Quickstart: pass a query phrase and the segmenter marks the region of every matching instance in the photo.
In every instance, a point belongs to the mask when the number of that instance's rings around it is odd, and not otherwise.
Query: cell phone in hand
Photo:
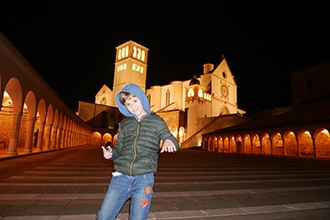
[[[112,152],[112,148],[110,147],[107,148],[103,146],[101,148],[105,151]]]

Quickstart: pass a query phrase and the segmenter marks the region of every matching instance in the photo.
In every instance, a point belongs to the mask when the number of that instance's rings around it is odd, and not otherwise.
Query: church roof
[[[190,85],[197,85],[195,84],[200,85],[200,81],[198,80],[196,75],[194,75],[193,80],[192,78],[189,84]]]

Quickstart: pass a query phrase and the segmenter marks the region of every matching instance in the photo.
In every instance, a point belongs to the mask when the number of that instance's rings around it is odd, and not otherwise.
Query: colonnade
[[[268,155],[291,156],[325,158],[330,158],[330,138],[329,129],[325,127],[321,127],[309,129],[302,127],[301,128],[283,129],[275,130],[270,128],[263,130],[245,130],[228,133],[222,133],[209,135],[205,135],[203,141],[203,149],[210,151],[214,151],[222,153],[238,153],[249,154]]]
[[[0,33],[0,103],[2,104],[0,110],[0,154],[12,155],[16,155],[20,153],[28,153],[52,150],[89,143],[91,128],[78,117],[66,104],[18,51],[4,35]]]

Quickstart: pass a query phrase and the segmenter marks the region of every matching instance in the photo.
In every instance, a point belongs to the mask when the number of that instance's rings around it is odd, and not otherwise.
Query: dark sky
[[[235,0],[221,1],[153,1],[148,4],[143,1],[115,1],[123,3],[114,3],[110,1],[59,1],[12,1],[1,2],[0,10],[0,30],[74,111],[78,110],[78,101],[94,102],[95,96],[104,83],[112,89],[115,55],[115,47],[131,39],[149,48],[149,55],[147,75],[147,88],[153,85],[165,85],[175,80],[186,80],[203,73],[203,63],[213,63],[216,67],[220,62],[223,53],[226,58],[238,86],[238,107],[249,112],[291,105],[290,86],[290,72],[311,66],[330,59],[329,29],[330,25],[328,6],[322,1],[281,1],[239,1]]]

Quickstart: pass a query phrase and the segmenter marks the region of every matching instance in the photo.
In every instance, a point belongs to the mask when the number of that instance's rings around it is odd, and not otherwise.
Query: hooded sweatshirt
[[[136,116],[129,112],[128,110],[120,101],[120,93],[123,92],[127,92],[132,94],[138,97],[140,100],[144,109],[147,113],[150,113],[150,108],[149,101],[147,98],[147,97],[140,87],[134,84],[127,84],[122,90],[116,94],[116,102],[119,110],[124,116],[129,117]]]
[[[156,173],[158,166],[158,156],[160,148],[160,142],[169,139],[173,142],[176,147],[176,150],[179,150],[179,144],[176,138],[172,135],[163,119],[158,115],[150,111],[150,106],[146,95],[136,84],[127,84],[116,96],[116,100],[119,111],[127,117],[119,123],[118,134],[116,143],[113,149],[113,155],[111,159],[114,161],[114,169],[117,171],[127,175],[134,176],[149,173]],[[124,104],[119,101],[120,93],[123,92],[128,92],[138,97],[143,107],[147,114],[141,117],[140,122],[135,115],[128,111]]]

